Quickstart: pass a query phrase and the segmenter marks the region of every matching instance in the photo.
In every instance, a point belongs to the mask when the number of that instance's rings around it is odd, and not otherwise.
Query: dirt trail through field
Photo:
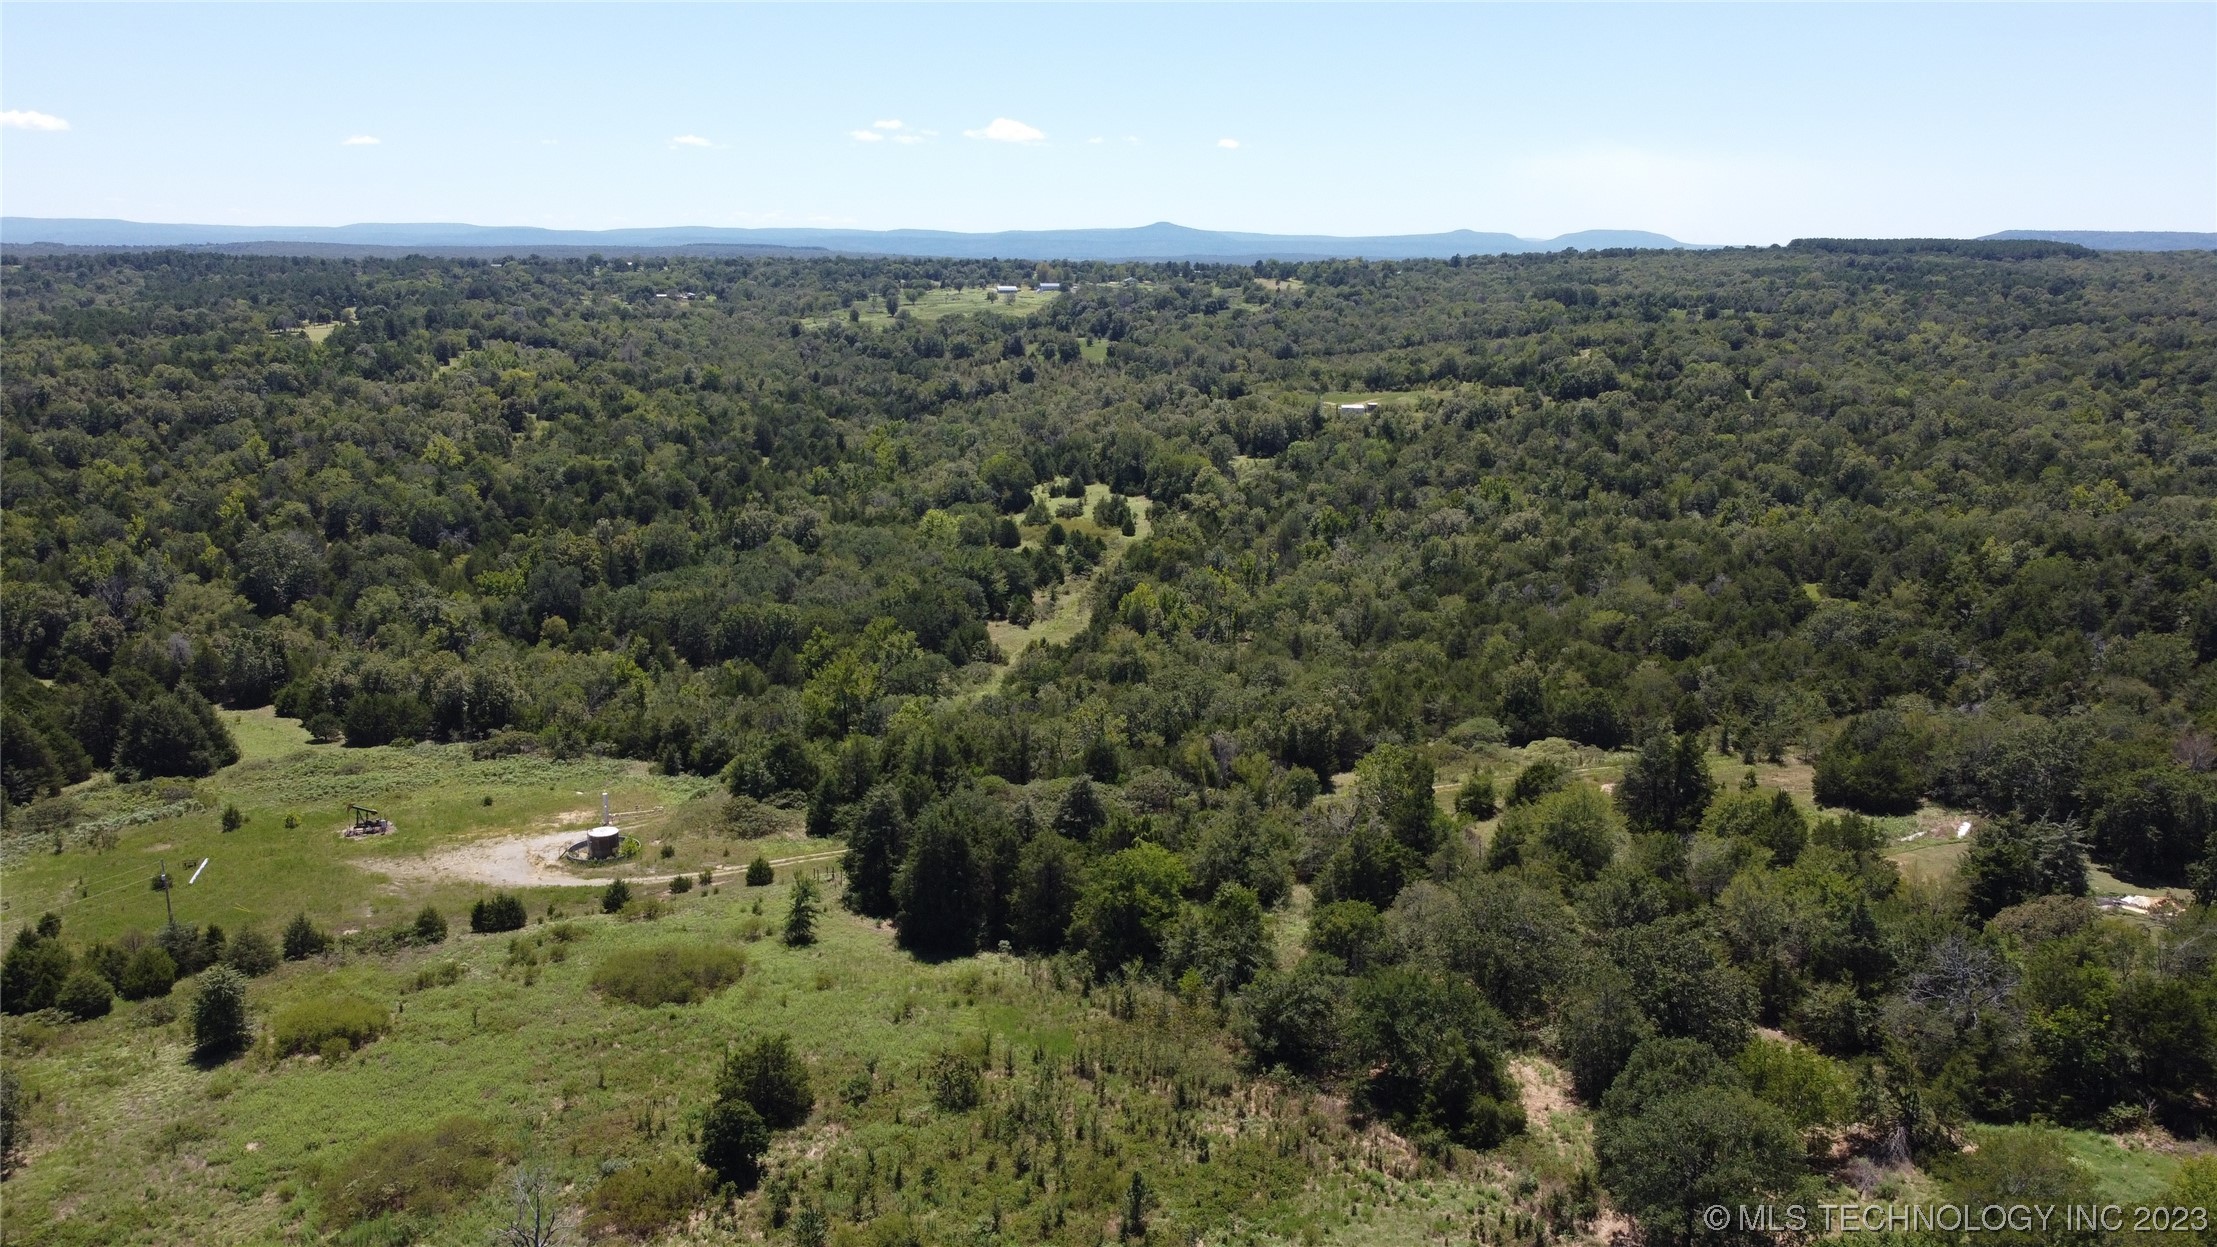
[[[415,858],[376,858],[359,861],[360,868],[402,881],[479,883],[499,887],[598,887],[619,876],[632,883],[665,882],[691,870],[648,875],[618,872],[589,878],[561,861],[561,853],[582,838],[578,829],[465,844]],[[833,860],[843,855],[843,848],[807,852],[770,861],[774,867]]]

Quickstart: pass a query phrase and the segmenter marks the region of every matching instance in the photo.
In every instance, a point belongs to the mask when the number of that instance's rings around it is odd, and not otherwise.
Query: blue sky
[[[1335,233],[1419,232],[1465,227],[1542,237],[1585,228],[1646,228],[1699,242],[1766,243],[1807,235],[1973,235],[2006,228],[2217,229],[2217,5],[1232,6],[1228,7],[378,5],[53,6],[10,2],[0,9],[0,212],[252,225],[442,220],[582,228],[687,224],[998,229],[1135,225],[1165,219],[1206,228]]]

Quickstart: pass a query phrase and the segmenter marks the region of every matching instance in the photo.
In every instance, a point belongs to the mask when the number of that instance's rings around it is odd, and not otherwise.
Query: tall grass
[[[342,1227],[383,1215],[408,1214],[432,1219],[469,1201],[489,1185],[513,1152],[489,1124],[478,1117],[452,1115],[425,1129],[400,1129],[371,1138],[346,1158],[322,1166],[316,1184],[322,1222],[329,1227]]]
[[[601,963],[592,976],[592,987],[610,997],[643,1006],[692,1003],[706,998],[739,979],[748,967],[745,952],[728,946],[694,942],[671,942],[616,952]]]
[[[382,1035],[390,1024],[390,1014],[383,1006],[355,995],[308,999],[289,1006],[278,1014],[273,1025],[273,1042],[281,1055],[334,1052],[340,1044],[345,1052],[359,1049]]]

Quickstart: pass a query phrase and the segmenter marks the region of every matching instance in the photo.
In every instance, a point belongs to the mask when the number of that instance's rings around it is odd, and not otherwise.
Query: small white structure
[[[994,291],[997,294],[1007,294],[1012,295],[1020,292],[1020,287],[1013,285],[997,285]]]
[[[1343,403],[1338,406],[1338,411],[1342,414],[1362,414],[1374,412],[1378,409],[1378,404],[1374,402],[1360,402],[1356,403]]]
[[[1037,284],[1036,289],[1041,292],[1059,292],[1062,288],[1061,282],[1041,282]]]
[[[588,832],[588,858],[595,860],[609,859],[616,856],[621,846],[621,833],[613,823],[609,810],[609,794],[604,791],[602,795],[603,816],[601,825]]]

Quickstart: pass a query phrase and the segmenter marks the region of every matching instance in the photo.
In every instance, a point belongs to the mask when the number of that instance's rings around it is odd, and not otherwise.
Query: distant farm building
[[[1338,404],[1338,411],[1342,414],[1364,414],[1377,411],[1379,405],[1375,402],[1354,402]]]
[[[995,293],[1000,294],[1007,294],[1011,295],[1019,293],[1020,287],[1013,285],[999,285],[995,287]]]
[[[1037,284],[1037,290],[1041,292],[1058,292],[1063,288],[1060,282],[1041,282]]]

